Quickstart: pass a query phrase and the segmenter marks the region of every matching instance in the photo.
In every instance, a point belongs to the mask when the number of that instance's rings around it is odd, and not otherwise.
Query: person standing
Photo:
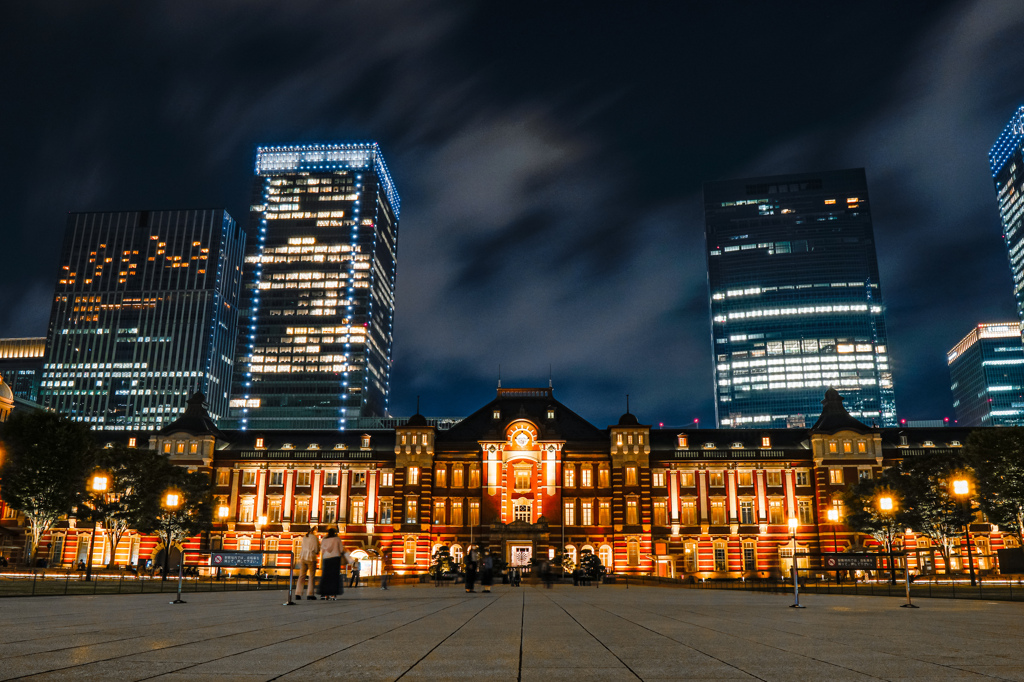
[[[388,590],[387,584],[388,582],[390,563],[390,549],[384,549],[381,553],[381,590]]]
[[[324,599],[336,600],[337,596],[343,593],[343,581],[341,577],[341,567],[343,559],[347,565],[348,559],[347,554],[344,550],[336,528],[330,527],[321,545],[321,555],[322,559],[320,584],[319,589],[320,597]]]
[[[474,545],[470,547],[466,554],[465,559],[466,587],[466,592],[469,593],[475,592],[474,587],[476,580],[479,555]]]
[[[306,600],[317,600],[313,593],[317,561],[320,550],[320,543],[312,526],[302,540],[298,559],[299,567],[299,575],[296,590],[296,599],[301,600],[303,578],[308,575],[308,582],[306,593]]]
[[[352,588],[359,586],[360,572],[360,561],[353,561],[351,568],[351,577],[349,587]]]
[[[484,550],[482,554],[481,567],[482,565],[481,576],[481,583],[484,593],[490,593],[493,582],[494,568],[494,558],[488,550]]]

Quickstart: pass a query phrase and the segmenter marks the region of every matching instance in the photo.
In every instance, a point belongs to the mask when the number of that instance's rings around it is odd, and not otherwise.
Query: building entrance
[[[510,556],[510,565],[520,567],[530,566],[532,559],[532,544],[510,544],[509,552]]]

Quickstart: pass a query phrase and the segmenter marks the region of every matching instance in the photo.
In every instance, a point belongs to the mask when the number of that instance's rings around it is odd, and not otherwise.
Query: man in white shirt
[[[306,593],[306,600],[316,600],[316,596],[313,595],[318,555],[320,551],[320,543],[312,526],[302,540],[302,542],[298,559],[299,573],[296,589],[296,599],[301,600],[303,578],[308,574],[308,582]]]

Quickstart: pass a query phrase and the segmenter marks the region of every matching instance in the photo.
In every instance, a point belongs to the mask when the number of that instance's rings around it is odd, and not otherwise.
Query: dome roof
[[[423,427],[428,426],[426,418],[422,415],[417,412],[407,420],[406,426]]]
[[[639,425],[639,422],[636,416],[627,411],[619,418],[618,425],[621,426],[628,426]]]

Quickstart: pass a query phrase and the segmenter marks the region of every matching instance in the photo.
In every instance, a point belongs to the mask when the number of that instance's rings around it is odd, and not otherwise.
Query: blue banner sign
[[[216,567],[244,567],[257,568],[263,566],[264,553],[260,552],[229,551],[231,552],[215,552],[211,553],[211,566]]]

